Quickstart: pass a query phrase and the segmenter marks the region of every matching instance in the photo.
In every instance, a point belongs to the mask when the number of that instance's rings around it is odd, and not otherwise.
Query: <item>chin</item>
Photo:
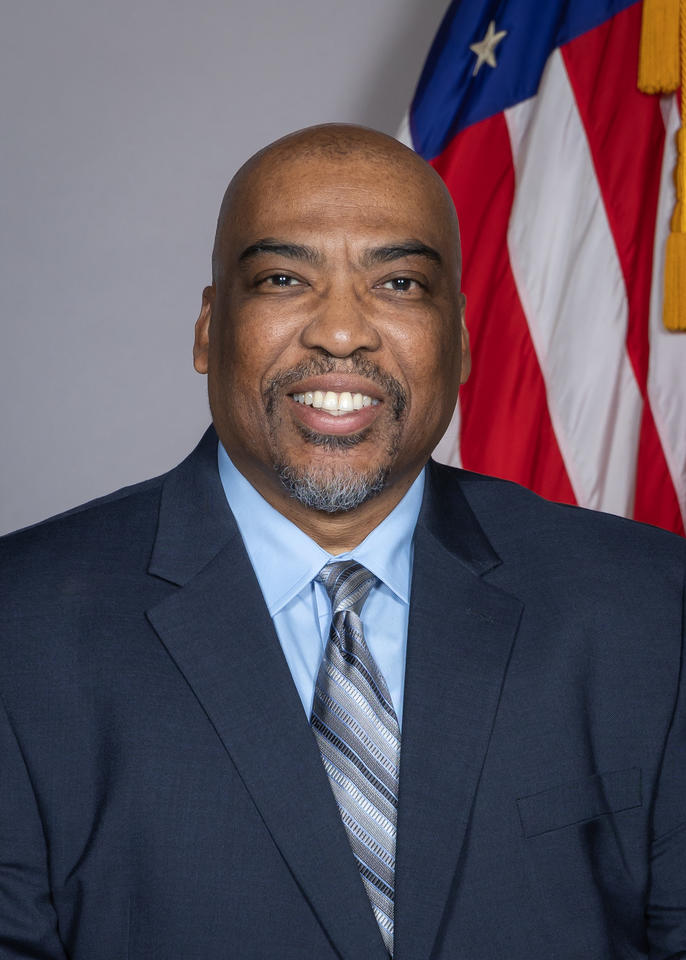
[[[329,514],[345,512],[356,509],[379,494],[384,489],[390,470],[390,464],[380,466],[374,469],[359,470],[349,465],[301,466],[277,461],[275,469],[281,483],[290,496],[307,508]]]

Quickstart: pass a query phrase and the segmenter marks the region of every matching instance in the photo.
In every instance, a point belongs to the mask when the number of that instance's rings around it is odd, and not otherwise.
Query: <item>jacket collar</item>
[[[501,560],[483,530],[463,491],[463,483],[474,475],[462,470],[457,470],[430,460],[427,466],[427,481],[419,523],[449,553],[468,570],[479,577],[501,564]]]
[[[210,426],[196,447],[186,459],[166,476],[162,488],[158,528],[148,573],[180,586],[187,584],[226,546],[240,536],[235,521],[226,501],[217,468],[217,436],[214,427]]]

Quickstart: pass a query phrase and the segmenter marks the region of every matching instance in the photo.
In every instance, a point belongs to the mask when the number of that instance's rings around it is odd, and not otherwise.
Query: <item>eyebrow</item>
[[[401,242],[368,249],[363,256],[363,263],[368,266],[388,262],[410,256],[421,256],[439,265],[443,264],[442,259],[438,251],[418,240],[411,239]]]
[[[439,265],[443,262],[438,251],[419,240],[409,239],[404,241],[372,248],[365,251],[362,257],[363,266],[371,266],[392,261],[410,256],[421,256]],[[321,265],[324,259],[319,251],[311,247],[270,238],[266,238],[257,241],[244,249],[239,257],[239,263],[243,263],[260,254],[272,254],[306,262],[316,266]]]
[[[296,260],[304,261],[313,265],[319,265],[322,261],[321,254],[313,248],[303,245],[280,241],[275,239],[267,238],[256,241],[243,250],[239,257],[239,263],[243,263],[252,258],[264,253],[277,255]]]

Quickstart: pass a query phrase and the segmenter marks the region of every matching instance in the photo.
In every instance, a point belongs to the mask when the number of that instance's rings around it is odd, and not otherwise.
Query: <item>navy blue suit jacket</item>
[[[218,478],[215,435],[211,429],[195,452],[171,473],[4,539],[0,546],[2,606],[0,633],[0,958],[99,960],[307,960],[384,960],[384,951],[310,729]],[[543,501],[515,485],[432,465],[416,534],[404,708],[396,877],[396,960],[593,960],[686,957],[686,707],[679,689],[683,627],[684,542],[652,528]]]

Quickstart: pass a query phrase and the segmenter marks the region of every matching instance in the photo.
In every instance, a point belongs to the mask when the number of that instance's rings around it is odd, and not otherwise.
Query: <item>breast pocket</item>
[[[642,806],[641,771],[637,766],[623,770],[601,773],[574,782],[556,786],[534,794],[519,798],[517,803],[524,836],[530,838],[552,831]]]

